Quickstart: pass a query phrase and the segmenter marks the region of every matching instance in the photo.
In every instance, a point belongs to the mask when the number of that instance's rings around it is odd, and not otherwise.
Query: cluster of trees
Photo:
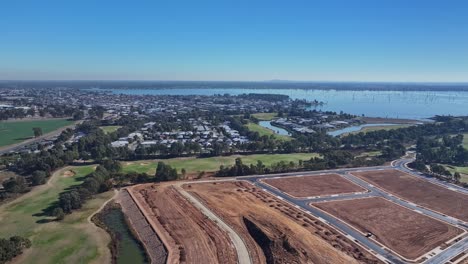
[[[175,142],[169,146],[162,144],[158,144],[152,145],[148,147],[143,147],[141,146],[136,149],[135,154],[136,157],[147,157],[155,155],[166,156],[172,156],[193,155],[197,155],[201,154],[202,147],[199,143],[195,142],[189,142],[183,143],[179,142]],[[215,146],[212,148],[215,149]]]
[[[167,181],[176,180],[178,177],[177,169],[176,168],[172,168],[171,166],[166,164],[163,162],[158,162],[155,175],[155,180],[158,181]]]
[[[97,166],[95,171],[86,176],[82,184],[65,192],[61,193],[56,207],[51,211],[52,215],[56,217],[59,220],[63,219],[64,215],[72,212],[73,210],[80,209],[86,200],[90,199],[93,195],[110,190],[113,186],[112,177],[121,171],[121,165],[118,161],[108,160],[104,160]]]
[[[77,149],[73,148],[66,150],[63,149],[62,144],[70,138],[73,134],[73,129],[66,129],[58,137],[53,148],[46,150],[42,149],[37,153],[24,153],[19,155],[15,154],[10,156],[3,156],[1,162],[6,165],[8,169],[15,172],[19,175],[6,180],[3,184],[5,191],[1,193],[0,199],[7,198],[13,194],[22,193],[28,191],[30,186],[40,185],[46,183],[48,177],[51,175],[52,171],[65,165],[70,164],[79,157]]]
[[[74,210],[80,209],[86,201],[96,194],[108,191],[114,187],[114,185],[121,186],[128,184],[141,183],[153,181],[159,182],[175,180],[179,177],[176,169],[160,161],[157,165],[155,177],[151,177],[145,173],[138,173],[134,172],[128,173],[122,173],[122,167],[120,162],[108,159],[103,161],[96,167],[95,171],[86,176],[82,184],[67,191],[60,194],[59,199],[55,207],[50,210],[51,215],[56,217],[57,220],[62,220],[66,214],[70,214]]]
[[[69,117],[73,116],[76,111],[78,111],[75,107],[71,106],[53,104],[55,105],[49,105],[42,107],[39,108],[39,115],[42,117],[50,116],[56,118],[65,117]]]
[[[13,170],[22,175],[34,175],[35,172],[39,171],[38,173],[47,177],[50,176],[51,172],[56,169],[62,167],[67,164],[71,164],[73,160],[78,158],[78,153],[76,149],[64,150],[61,145],[57,145],[57,146],[51,149],[47,150],[43,150],[38,153],[25,153],[20,155],[19,158],[14,165],[10,167]]]
[[[12,177],[4,181],[2,184],[6,193],[13,194],[26,192],[28,189],[28,185],[24,177],[20,176],[15,176],[17,177]]]
[[[408,127],[390,130],[379,130],[354,134],[350,134],[341,138],[341,142],[346,149],[366,148],[373,147],[381,149],[385,147],[390,142],[398,142],[404,145],[410,143],[414,144],[420,137],[443,135],[461,133],[459,132],[468,131],[468,117],[464,118],[456,117],[446,117],[443,121]]]
[[[463,166],[468,163],[468,150],[465,149],[462,144],[463,142],[463,134],[459,134],[454,136],[446,135],[439,137],[422,137],[417,141],[417,145],[416,149],[417,153],[417,159],[426,164],[437,163],[450,164],[454,165]]]
[[[461,177],[460,173],[456,172],[452,174],[446,167],[440,164],[459,166],[466,166],[468,163],[468,151],[463,146],[463,134],[458,134],[454,136],[449,135],[426,137],[422,137],[418,139],[416,147],[416,160],[408,165],[409,166],[420,171],[433,173],[437,177],[447,180],[450,180],[459,183]]]
[[[62,105],[52,105],[44,106],[38,105],[38,112],[41,117],[45,117],[50,116],[55,118],[70,117],[74,116],[77,113],[82,111],[73,107]],[[8,109],[4,109],[0,110],[0,120],[7,120],[11,118],[20,119],[24,118],[28,116],[35,116],[36,112],[33,107],[26,110],[21,108],[10,108]],[[27,102],[25,102],[20,105],[23,105]]]
[[[89,118],[101,119],[103,118],[105,110],[102,106],[93,106],[90,110],[89,108],[88,115],[91,117]]]
[[[11,118],[20,119],[24,118],[28,116],[33,116],[35,113],[34,109],[31,108],[25,111],[24,109],[18,108],[9,108],[11,109],[6,109],[0,110],[0,121],[3,120],[7,120]]]
[[[34,136],[35,137],[39,137],[43,135],[43,132],[41,127],[36,127],[32,128]]]
[[[428,173],[431,173],[436,177],[443,180],[448,180],[452,181],[456,183],[460,183],[461,175],[458,171],[452,174],[446,167],[440,164],[434,163],[427,165],[422,161],[418,159],[415,160],[415,161],[407,165],[410,167],[417,170]]]
[[[13,236],[8,239],[2,238],[0,238],[0,264],[2,264],[6,263],[10,261],[14,258],[22,253],[24,249],[31,247],[31,242],[29,239],[19,236]]]

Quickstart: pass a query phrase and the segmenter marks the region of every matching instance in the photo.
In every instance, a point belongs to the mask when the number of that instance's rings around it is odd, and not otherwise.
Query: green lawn
[[[468,183],[468,167],[460,167],[448,165],[444,165],[447,169],[448,170],[453,174],[453,173],[458,172],[460,173],[462,177],[461,178],[461,182],[465,182]]]
[[[0,207],[0,237],[8,237],[14,235],[26,236],[32,240],[32,247],[21,256],[19,262],[24,263],[85,263],[107,261],[108,254],[107,245],[109,239],[104,230],[98,229],[86,219],[93,213],[107,200],[112,197],[113,192],[102,193],[85,203],[82,209],[66,216],[62,222],[48,221],[52,218],[40,214],[56,200],[59,194],[70,187],[81,183],[80,177],[93,171],[92,165],[83,167],[70,167],[61,172],[71,168],[76,174],[75,176],[65,176],[61,173],[55,176],[46,184],[35,188],[30,192],[11,202]]]
[[[107,134],[117,131],[120,127],[121,129],[121,126],[101,126],[100,129],[101,129]]]
[[[0,122],[0,147],[9,145],[21,142],[34,136],[33,131],[33,127],[38,127],[42,128],[43,134],[51,132],[65,126],[71,125],[74,122],[64,119],[51,119],[47,120],[24,121],[4,122]]]
[[[158,161],[162,161],[178,169],[178,173],[183,167],[189,173],[195,173],[203,171],[208,172],[213,171],[217,171],[221,165],[228,166],[234,164],[236,158],[241,157],[244,164],[256,164],[259,159],[267,166],[280,161],[288,162],[293,161],[297,163],[300,160],[308,160],[312,157],[319,156],[314,153],[293,153],[291,154],[266,154],[244,155],[225,156],[221,157],[199,158],[177,158],[161,160],[142,161],[128,162],[123,164],[123,171],[126,172],[132,172],[130,171],[141,173],[145,172],[154,175]]]
[[[276,116],[277,118],[277,113],[255,113],[257,114],[252,114],[252,116],[260,120],[265,121],[269,121],[275,118]]]
[[[409,124],[396,124],[398,125],[384,126],[375,126],[365,127],[361,130],[357,132],[368,132],[380,130],[391,130],[401,128],[405,128],[413,125]]]
[[[292,139],[290,136],[282,135],[280,135],[276,133],[272,130],[264,127],[258,124],[253,123],[249,123],[245,126],[251,131],[258,132],[260,136],[264,136],[264,135],[268,136],[272,135],[276,138],[275,139],[283,141],[288,141]]]
[[[355,157],[374,157],[378,156],[382,154],[381,151],[367,151],[369,152],[364,152],[357,156]]]

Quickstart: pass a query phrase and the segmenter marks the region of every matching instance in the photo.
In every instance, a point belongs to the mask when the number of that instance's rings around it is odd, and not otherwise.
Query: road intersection
[[[468,224],[460,220],[422,207],[395,196],[351,174],[352,172],[369,171],[375,171],[391,169],[397,169],[406,172],[434,183],[451,190],[468,194],[468,190],[452,184],[440,181],[430,176],[412,170],[405,165],[414,160],[410,158],[405,158],[392,162],[391,166],[383,166],[360,168],[351,168],[310,172],[300,172],[269,175],[262,175],[237,177],[237,180],[245,180],[285,201],[309,214],[314,216],[325,223],[332,226],[354,241],[364,246],[379,258],[389,263],[408,263],[408,261],[396,253],[389,250],[371,238],[368,237],[342,221],[310,205],[315,202],[322,202],[373,197],[381,197],[414,211],[450,224],[468,232]],[[262,181],[264,179],[280,177],[294,177],[322,175],[326,173],[335,173],[360,186],[369,191],[368,192],[305,198],[296,198],[289,195]],[[447,248],[443,249],[437,248],[424,255],[425,259],[424,263],[429,264],[444,263],[458,255],[468,250],[468,238],[465,232],[457,241]]]

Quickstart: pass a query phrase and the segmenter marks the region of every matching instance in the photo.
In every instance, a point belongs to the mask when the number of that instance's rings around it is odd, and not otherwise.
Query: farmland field
[[[8,237],[14,235],[19,235],[27,237],[32,240],[32,247],[24,252],[17,261],[21,263],[102,263],[110,261],[110,253],[107,246],[111,239],[104,230],[98,228],[86,219],[91,215],[107,200],[113,196],[112,192],[103,193],[86,202],[82,208],[65,217],[63,221],[59,222],[51,221],[54,219],[43,214],[43,210],[47,208],[58,199],[59,194],[68,188],[81,183],[82,177],[93,170],[93,166],[85,166],[81,167],[67,167],[55,173],[47,184],[36,187],[30,192],[9,203],[0,206],[0,237]]]
[[[74,122],[64,119],[50,119],[48,120],[20,121],[4,122],[0,122],[0,147],[22,142],[23,141],[31,138],[34,136],[33,131],[33,127],[38,127],[42,128],[43,135],[45,134],[66,126],[70,125]]]
[[[309,160],[310,158],[318,156],[318,154],[312,153],[293,153],[289,154],[266,154],[244,155],[225,156],[205,158],[196,158],[192,157],[188,158],[178,158],[159,160],[152,160],[129,162],[123,163],[123,172],[133,172],[154,174],[157,166],[157,162],[161,161],[176,168],[179,172],[183,167],[189,173],[195,173],[203,171],[207,172],[211,172],[219,170],[220,165],[228,166],[234,164],[236,158],[242,158],[243,163],[248,165],[251,164],[256,164],[258,160],[262,161],[267,166],[280,161],[288,162],[292,161],[296,163],[300,160]]]

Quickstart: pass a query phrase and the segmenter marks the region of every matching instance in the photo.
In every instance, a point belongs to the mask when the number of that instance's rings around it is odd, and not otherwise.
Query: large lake
[[[356,91],[346,90],[315,90],[293,89],[271,89],[203,88],[173,88],[169,89],[121,89],[109,90],[115,93],[142,95],[203,95],[226,94],[236,95],[246,93],[260,93],[283,94],[288,95],[294,99],[320,100],[326,103],[321,107],[316,108],[321,110],[342,111],[353,114],[374,117],[408,118],[413,119],[423,119],[438,115],[468,115],[468,92],[464,91],[374,91],[360,90]]]

